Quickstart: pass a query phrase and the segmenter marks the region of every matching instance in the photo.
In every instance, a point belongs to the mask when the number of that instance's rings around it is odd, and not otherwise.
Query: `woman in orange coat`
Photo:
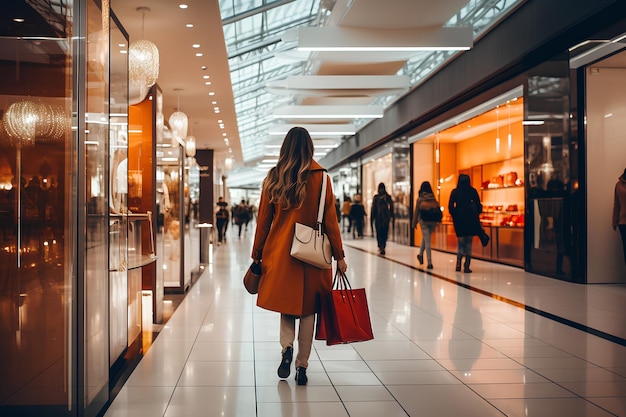
[[[295,361],[297,385],[305,385],[307,381],[306,370],[312,346],[316,312],[319,312],[320,295],[330,292],[332,284],[332,269],[319,269],[291,257],[290,250],[296,222],[316,228],[317,212],[324,169],[313,158],[314,149],[312,140],[307,130],[300,127],[294,127],[287,134],[282,145],[277,165],[269,171],[263,183],[252,255],[253,260],[257,262],[262,259],[262,277],[259,284],[257,303],[259,307],[281,313],[280,330],[280,342],[282,349],[282,358],[277,375],[282,378],[289,377],[292,359],[296,319],[300,318],[298,334],[298,351]],[[331,243],[333,256],[337,261],[337,268],[343,272],[347,270],[331,185],[328,179],[324,208],[323,228]]]

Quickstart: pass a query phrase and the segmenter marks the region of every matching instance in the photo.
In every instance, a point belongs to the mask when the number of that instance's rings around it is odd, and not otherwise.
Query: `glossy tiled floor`
[[[370,417],[422,416],[426,417],[553,416],[626,416],[626,347],[620,344],[626,337],[626,286],[582,286],[533,275],[514,268],[474,260],[472,275],[454,272],[454,255],[434,252],[434,270],[425,272],[415,260],[416,248],[390,244],[385,258],[375,255],[375,240],[345,240],[349,279],[353,286],[367,288],[375,341],[330,347],[316,340],[308,372],[308,386],[296,386],[293,377],[280,381],[275,372],[281,357],[278,341],[279,314],[262,310],[255,306],[256,297],[247,294],[240,281],[248,265],[252,233],[240,240],[233,234],[226,245],[212,248],[212,262],[181,303],[108,410],[106,417],[284,416],[323,417],[357,416]]]

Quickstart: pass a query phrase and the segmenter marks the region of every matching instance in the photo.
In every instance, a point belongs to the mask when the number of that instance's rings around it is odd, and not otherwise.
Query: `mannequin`
[[[626,168],[623,173],[619,178],[615,186],[614,203],[612,222],[613,230],[619,229],[621,237],[625,265],[626,263]]]

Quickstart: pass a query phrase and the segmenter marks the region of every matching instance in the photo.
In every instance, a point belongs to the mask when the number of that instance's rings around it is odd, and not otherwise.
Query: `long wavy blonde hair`
[[[293,207],[300,208],[303,202],[306,194],[305,186],[308,173],[313,159],[314,149],[313,142],[308,131],[304,128],[300,127],[292,127],[286,135],[281,147],[277,165],[270,169],[267,176],[263,182],[263,186],[267,191],[269,197],[270,203],[277,203],[281,209],[289,209]]]

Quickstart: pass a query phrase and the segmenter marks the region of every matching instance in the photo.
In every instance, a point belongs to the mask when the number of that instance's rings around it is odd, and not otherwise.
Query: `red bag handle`
[[[356,297],[352,293],[352,288],[347,276],[338,269],[337,269],[334,276],[332,285],[332,289],[342,292],[342,299],[345,303],[346,297],[350,296],[352,298],[352,302],[356,302]]]

